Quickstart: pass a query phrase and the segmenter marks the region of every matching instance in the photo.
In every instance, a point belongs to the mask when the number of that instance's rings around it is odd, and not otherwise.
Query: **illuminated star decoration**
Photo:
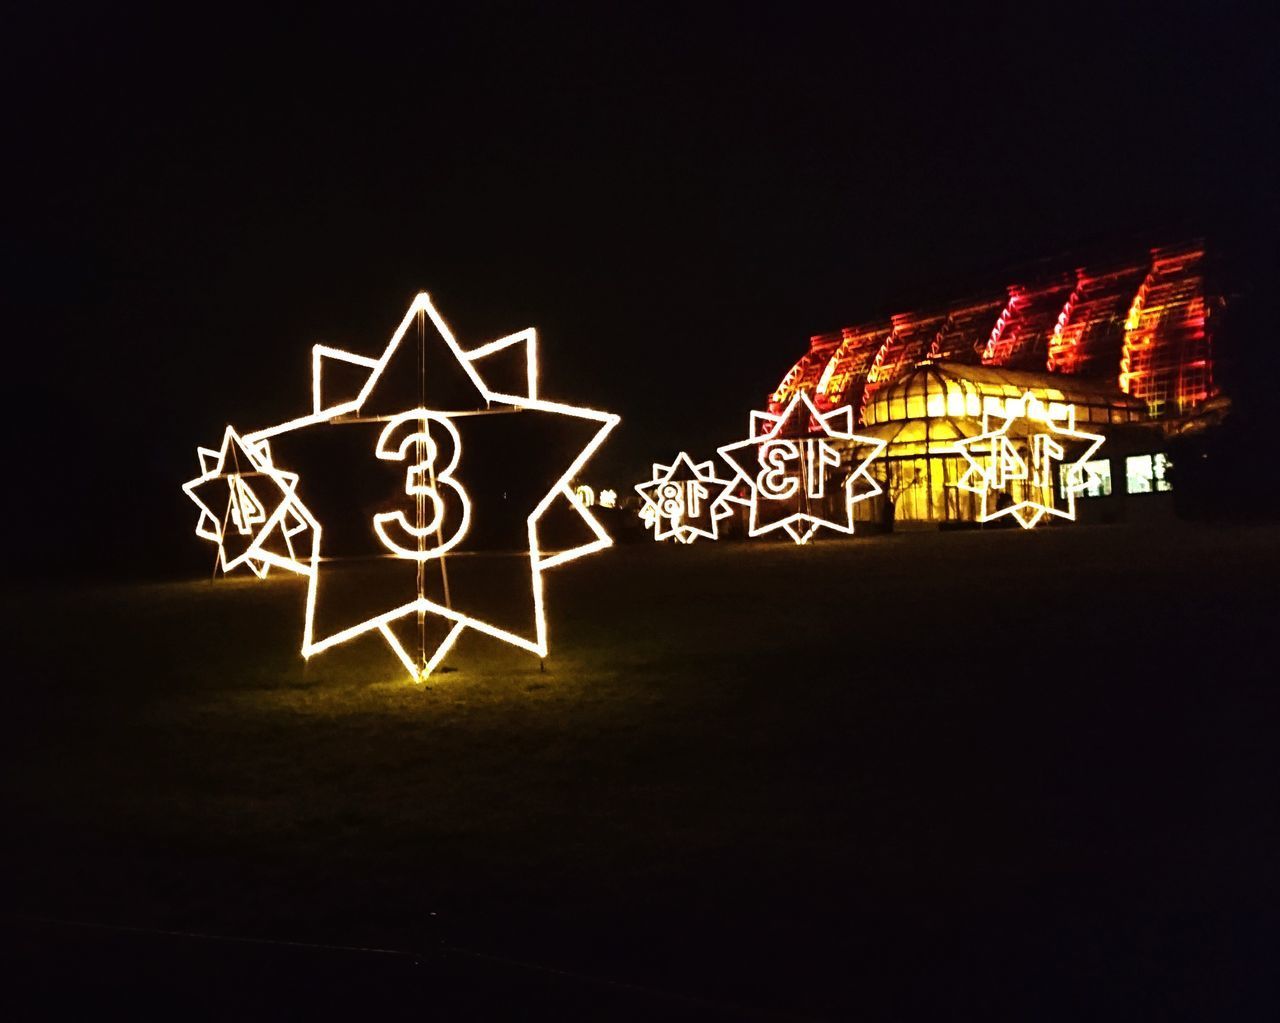
[[[749,490],[746,499],[726,491],[725,499],[749,505],[748,535],[755,537],[783,528],[797,544],[805,544],[821,526],[846,534],[854,533],[854,504],[883,492],[881,486],[869,472],[870,465],[885,447],[886,441],[853,434],[854,409],[846,404],[821,414],[805,391],[798,391],[781,413],[751,412],[749,438],[717,449],[736,471],[735,487],[744,481]],[[836,516],[829,518],[814,511],[815,502],[825,503],[830,477],[845,473],[831,489],[840,491]],[[843,446],[867,452],[849,469],[844,469],[841,451],[832,441],[839,441]]]
[[[1005,515],[1012,516],[1024,529],[1034,528],[1046,514],[1069,520],[1076,519],[1075,497],[1089,485],[1092,472],[1087,463],[1103,443],[1105,437],[1075,429],[1076,406],[1053,402],[1047,405],[1028,390],[1021,398],[1000,410],[984,407],[982,433],[956,443],[955,450],[967,460],[967,469],[956,484],[959,489],[982,496],[982,508],[977,521],[987,522]],[[1060,475],[1066,508],[1059,508],[1053,503],[1053,464],[1061,463]],[[1067,443],[1085,445],[1075,461],[1067,462]],[[992,508],[991,502],[1002,494],[1008,495],[1009,504]],[[1015,501],[1010,484],[1017,480],[1022,497]],[[1023,428],[1011,435],[1010,428],[1018,422]],[[1047,496],[1047,500],[1035,500],[1036,496]]]
[[[441,344],[473,386],[484,407],[468,411],[448,411],[419,407],[372,419],[387,422],[377,441],[376,458],[405,464],[404,494],[415,501],[418,515],[412,523],[401,512],[378,514],[370,524],[385,551],[411,565],[438,565],[445,582],[442,601],[426,595],[419,571],[415,600],[397,603],[354,625],[322,634],[315,621],[327,561],[321,558],[323,528],[313,529],[310,559],[305,569],[308,585],[302,652],[307,658],[364,634],[378,631],[415,681],[422,681],[434,670],[467,627],[545,658],[548,651],[543,572],[613,543],[570,485],[621,418],[614,414],[538,398],[537,333],[531,328],[464,351],[425,293],[418,294],[381,355],[376,359],[321,345],[314,346],[312,362],[312,414],[247,434],[248,444],[326,424],[368,421],[366,405],[379,388],[409,327],[417,320],[421,332],[434,327],[433,345]],[[571,456],[523,522],[527,541],[531,630],[525,633],[490,622],[451,603],[443,566],[446,552],[466,537],[473,505],[463,482],[468,466],[454,418],[495,408],[576,419],[591,429],[589,439]],[[560,500],[566,501],[590,532],[593,539],[566,550],[543,551],[538,530],[544,514]],[[524,359],[524,393],[505,393],[490,388],[477,368],[484,359],[503,352],[521,354]],[[409,617],[437,619],[448,631],[433,651],[421,645],[417,658],[411,657],[393,627]],[[337,361],[368,373],[356,396],[331,401],[323,375],[326,364]]]
[[[224,574],[244,564],[262,579],[272,565],[303,574],[308,568],[295,556],[295,541],[302,545],[301,534],[315,525],[312,517],[295,493],[299,476],[273,467],[269,444],[265,440],[255,444],[245,441],[228,425],[220,449],[197,448],[202,474],[182,486],[200,510],[195,533],[218,546],[217,564]]]
[[[653,478],[634,487],[643,500],[639,515],[654,532],[654,539],[660,541],[670,537],[688,545],[700,536],[712,540],[718,539],[718,522],[734,514],[725,502],[724,495],[733,482],[716,478],[714,461],[694,463],[685,452],[680,452],[671,465],[653,464]]]

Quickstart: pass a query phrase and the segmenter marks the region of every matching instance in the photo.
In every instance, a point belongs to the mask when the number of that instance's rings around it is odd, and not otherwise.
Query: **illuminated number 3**
[[[382,430],[375,450],[379,459],[406,462],[411,448],[415,448],[417,461],[406,469],[404,493],[416,500],[421,497],[428,507],[420,525],[412,524],[402,510],[374,515],[373,524],[380,541],[398,556],[424,562],[439,557],[456,545],[468,530],[471,508],[469,498],[462,488],[451,476],[461,457],[461,441],[456,428],[450,419],[438,413],[419,409],[397,415]],[[453,492],[461,506],[461,518],[456,528],[446,537],[443,527],[446,514],[446,505],[441,493],[442,488]],[[451,456],[446,464],[440,464],[440,447],[436,439],[446,437],[451,443]],[[433,548],[423,545],[427,539],[436,539]],[[399,541],[406,537],[409,547]]]
[[[800,486],[799,478],[791,473],[790,462],[801,461],[807,494],[811,498],[822,498],[825,491],[826,468],[840,466],[840,452],[824,439],[807,439],[802,441],[786,440],[772,440],[761,447],[759,460],[762,467],[757,476],[757,488],[762,495],[772,500],[784,500],[794,495]]]

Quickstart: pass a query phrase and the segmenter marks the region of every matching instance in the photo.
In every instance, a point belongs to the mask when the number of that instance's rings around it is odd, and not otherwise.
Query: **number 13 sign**
[[[848,535],[854,532],[853,508],[856,503],[880,493],[883,489],[867,470],[885,446],[885,441],[853,434],[853,407],[842,406],[824,413],[818,411],[806,392],[798,392],[780,415],[752,412],[750,438],[719,448],[720,454],[734,467],[738,484],[746,484],[747,496],[726,495],[726,499],[749,506],[748,534],[754,537],[782,528],[799,544],[807,543],[821,525]],[[825,513],[829,488],[838,499],[834,512]],[[846,463],[841,449],[850,453],[850,461]]]
[[[827,468],[837,469],[841,463],[840,452],[826,439],[776,439],[761,445],[758,459],[762,467],[756,476],[756,486],[759,493],[769,500],[786,500],[798,493],[803,475],[805,495],[813,500],[824,497]]]

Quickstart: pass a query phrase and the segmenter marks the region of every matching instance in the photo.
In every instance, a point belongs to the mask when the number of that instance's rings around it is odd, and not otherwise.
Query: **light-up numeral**
[[[705,485],[695,479],[684,481],[673,481],[663,484],[658,490],[658,507],[661,516],[677,525],[688,518],[696,518],[700,515],[701,503],[711,495]]]
[[[841,461],[840,454],[830,443],[824,440],[804,442],[808,447],[805,465],[807,492],[811,498],[822,498],[825,491],[826,469],[839,467]]]
[[[760,446],[759,461],[762,467],[757,476],[756,485],[760,495],[773,500],[784,500],[793,496],[800,489],[800,479],[792,471],[792,462],[799,462],[804,479],[805,491],[808,497],[818,499],[824,497],[827,469],[840,466],[841,460],[839,451],[824,438],[799,440],[774,440]]]
[[[685,482],[685,500],[687,515],[691,518],[697,518],[700,512],[700,503],[709,496],[709,492],[703,484],[695,480],[690,480]]]
[[[1064,448],[1048,434],[1035,434],[1032,438],[1032,461],[1034,472],[1033,481],[1036,486],[1048,488],[1052,486],[1053,463],[1063,461],[1065,454]]]
[[[376,454],[381,460],[406,461],[412,447],[417,461],[406,469],[404,492],[416,502],[419,497],[431,505],[421,524],[411,523],[402,510],[374,515],[374,530],[385,546],[398,556],[424,562],[439,557],[457,544],[465,534],[469,525],[470,502],[466,493],[451,476],[461,457],[461,442],[456,428],[450,419],[440,414],[420,409],[400,414],[387,423],[378,439]],[[440,488],[453,491],[461,508],[460,519],[451,533],[445,539],[444,522],[448,510]],[[445,464],[435,437],[447,438],[451,444],[451,457]],[[427,546],[423,541],[434,538],[435,546]],[[400,541],[406,538],[411,547]]]
[[[683,490],[681,484],[677,482],[668,482],[660,487],[658,493],[658,510],[661,517],[678,522],[682,516],[684,511]]]
[[[799,487],[799,480],[790,473],[788,462],[799,459],[799,449],[795,442],[788,440],[775,440],[761,446],[759,460],[762,467],[757,476],[757,488],[762,495],[772,500],[783,500],[793,495]]]
[[[1011,441],[1006,436],[1000,436],[995,440],[990,457],[992,488],[1003,489],[1010,480],[1025,480],[1028,476],[1027,465]]]
[[[240,475],[234,475],[229,478],[229,483],[232,521],[240,533],[246,535],[252,533],[254,526],[265,521],[266,516],[264,507]]]

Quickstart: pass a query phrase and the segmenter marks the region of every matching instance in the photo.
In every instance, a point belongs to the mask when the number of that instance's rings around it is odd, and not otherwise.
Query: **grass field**
[[[4,601],[16,656],[8,674],[6,906],[18,946],[102,951],[110,937],[51,938],[33,918],[421,952],[422,974],[395,977],[396,997],[428,1004],[444,986],[482,1013],[509,964],[479,958],[450,981],[431,950],[458,949],[573,973],[503,997],[632,1010],[639,1018],[734,1016],[740,1006],[793,1017],[840,1016],[862,1010],[1074,1018],[1263,1015],[1276,993],[1270,948],[1280,903],[1274,857],[1280,530],[1165,526],[896,535],[794,546],[624,546],[556,571],[548,584],[552,654],[546,663],[470,633],[447,662],[456,669],[415,688],[376,638],[304,662],[298,654],[304,587],[296,578],[9,590]],[[367,973],[341,958],[311,969],[312,996]],[[39,983],[74,985],[82,966],[41,964]],[[155,981],[134,961],[120,989]],[[638,985],[638,990],[594,986],[586,977]]]

